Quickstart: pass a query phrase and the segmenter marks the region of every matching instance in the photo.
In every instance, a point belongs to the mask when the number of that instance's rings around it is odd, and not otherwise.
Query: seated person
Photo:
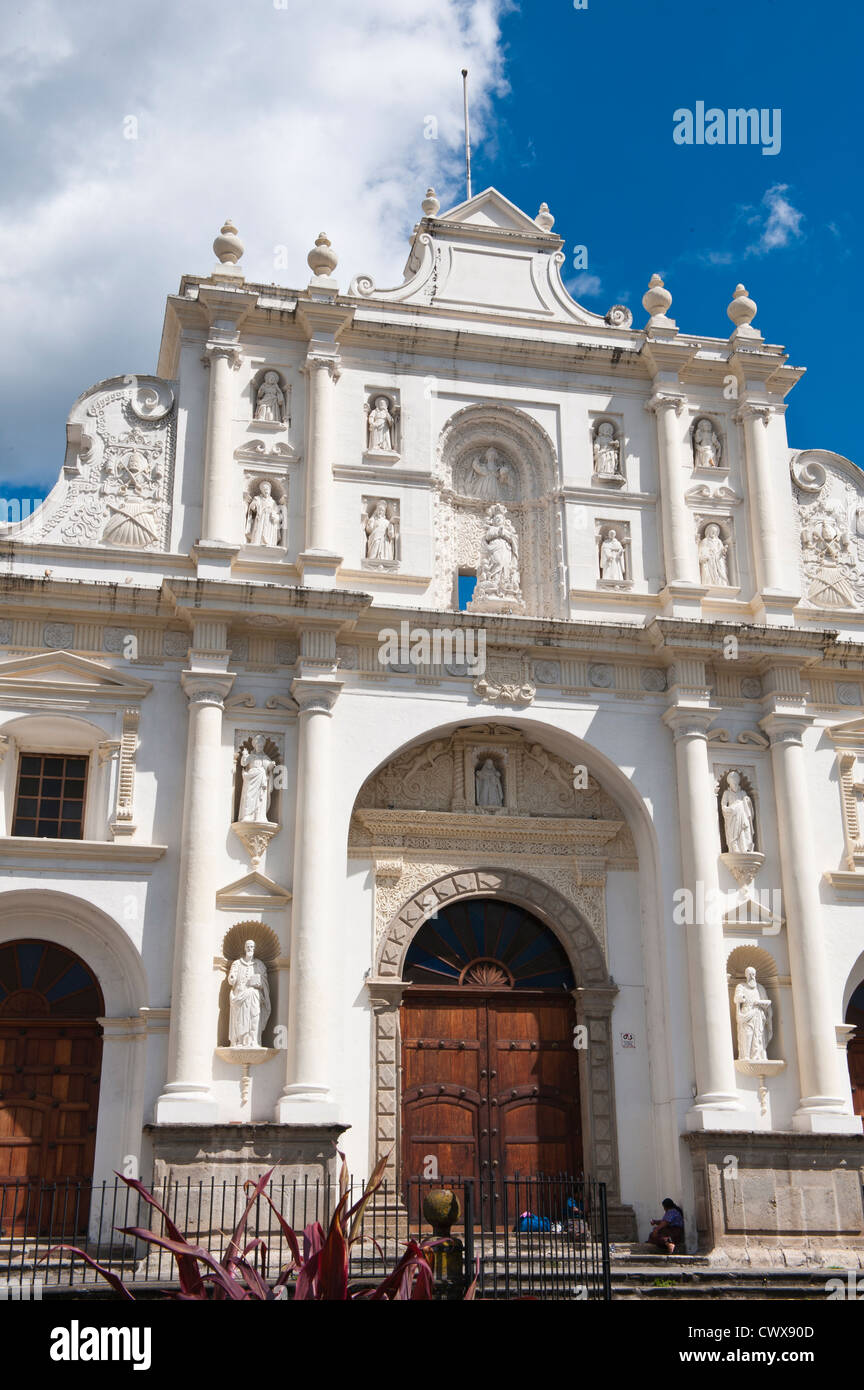
[[[661,1218],[652,1220],[652,1231],[648,1238],[649,1242],[665,1250],[667,1254],[673,1254],[676,1248],[684,1246],[684,1221],[682,1209],[671,1198],[665,1198],[662,1203],[664,1213]]]

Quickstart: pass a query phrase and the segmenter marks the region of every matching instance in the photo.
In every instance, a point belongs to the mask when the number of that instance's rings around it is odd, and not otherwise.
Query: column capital
[[[324,713],[331,716],[345,680],[328,678],[327,679],[298,677],[293,680],[290,687],[292,695],[297,702],[301,716],[310,713]]]
[[[224,709],[224,700],[229,693],[236,678],[234,674],[210,671],[206,672],[184,671],[181,675],[181,684],[186,694],[190,706],[196,704],[217,706]]]
[[[680,704],[673,704],[668,707],[662,716],[662,720],[671,731],[676,742],[684,738],[700,738],[707,744],[707,731],[717,716],[717,711],[699,709]]]
[[[666,409],[674,409],[677,416],[683,415],[687,406],[687,397],[682,393],[658,390],[645,402],[644,407],[649,413],[657,414]]]
[[[759,726],[768,736],[771,746],[803,746],[803,736],[806,730],[814,724],[811,716],[775,712],[770,713],[759,722]]]
[[[242,352],[239,346],[234,344],[214,342],[206,345],[200,360],[203,366],[209,369],[218,358],[225,358],[232,370],[239,370],[242,360]]]
[[[766,429],[777,408],[772,404],[752,402],[744,400],[732,415],[733,421],[741,423],[751,419],[760,419]]]
[[[302,374],[307,375],[319,371],[327,370],[334,384],[341,378],[341,358],[340,353],[310,352],[307,356],[303,365],[300,370]]]

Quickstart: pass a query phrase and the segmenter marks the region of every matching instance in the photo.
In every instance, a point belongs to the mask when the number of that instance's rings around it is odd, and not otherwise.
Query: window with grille
[[[27,836],[66,839],[83,839],[83,831],[86,777],[88,757],[25,753],[20,758],[12,834],[16,836]]]

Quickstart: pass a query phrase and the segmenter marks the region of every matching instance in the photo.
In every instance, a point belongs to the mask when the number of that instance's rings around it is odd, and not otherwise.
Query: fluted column
[[[169,1052],[166,1083],[156,1105],[156,1123],[213,1123],[217,1106],[211,1090],[213,1050],[216,1044],[213,965],[214,945],[214,892],[218,881],[216,850],[227,823],[226,792],[221,782],[223,701],[233,685],[234,675],[219,671],[186,672],[181,679],[188,698],[188,737],[173,966]]]
[[[808,782],[803,734],[812,721],[802,716],[773,712],[760,722],[771,742],[771,758],[778,827],[782,881],[782,911],[786,919],[801,1097],[792,1122],[796,1131],[861,1133],[861,1119],[852,1114],[841,1069],[846,1060],[837,1043],[826,962],[826,926],[819,891],[820,870],[813,857],[813,836],[809,809],[811,790]]]
[[[330,676],[323,678],[301,676],[292,683],[291,691],[299,706],[297,781],[286,1083],[277,1106],[276,1119],[283,1123],[333,1123],[337,1118],[330,1087],[331,1049],[330,1025],[336,952],[334,898],[336,875],[333,809],[332,714],[343,682]]]
[[[689,479],[688,460],[679,421],[686,407],[685,396],[676,392],[655,391],[645,407],[656,415],[657,424],[661,511],[663,528],[663,548],[667,586],[699,586],[699,580],[695,534],[692,517],[685,497],[686,485]]]
[[[718,874],[720,843],[715,808],[715,796],[706,733],[715,716],[713,711],[674,706],[663,716],[674,737],[683,877],[692,905],[691,919],[684,927],[687,955],[691,1018],[697,1094],[687,1118],[688,1129],[730,1129],[740,1123],[741,1102],[738,1096],[731,1034],[726,962]]]
[[[238,499],[236,495],[232,453],[232,432],[233,402],[232,372],[239,370],[241,358],[237,347],[221,344],[209,344],[201,360],[209,369],[208,409],[205,452],[202,541],[232,543],[237,529]]]
[[[773,412],[773,407],[744,402],[733,417],[743,424],[751,528],[757,589],[764,594],[785,594],[789,587],[785,585],[782,546],[782,527],[778,525],[777,506],[777,486],[786,486],[788,467],[783,459],[773,465],[769,445],[768,429]]]

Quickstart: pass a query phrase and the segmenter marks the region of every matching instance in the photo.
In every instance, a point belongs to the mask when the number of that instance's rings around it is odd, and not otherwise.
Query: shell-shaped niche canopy
[[[555,488],[557,475],[557,454],[554,444],[544,428],[526,412],[508,405],[470,405],[452,415],[444,427],[439,442],[440,469],[444,485],[458,496],[490,503],[500,501],[511,504],[546,496]]]

